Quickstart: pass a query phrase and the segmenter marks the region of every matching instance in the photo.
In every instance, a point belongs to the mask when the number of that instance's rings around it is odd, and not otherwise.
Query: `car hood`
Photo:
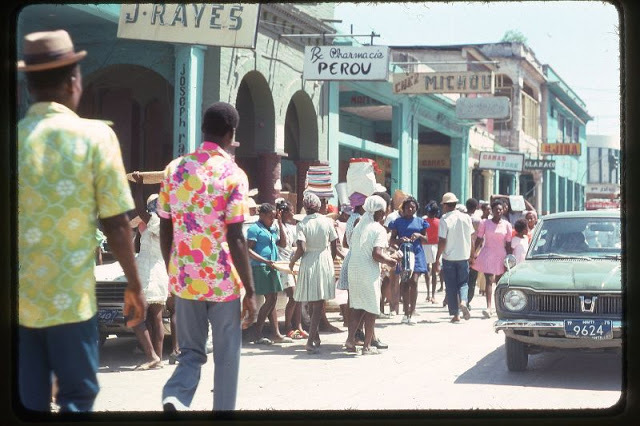
[[[621,261],[599,260],[588,261],[580,260],[573,260],[569,261],[559,260],[539,259],[541,260],[527,260],[519,264],[509,272],[506,272],[500,282],[515,286],[524,286],[542,290],[580,290],[621,291]]]
[[[122,268],[118,261],[113,263],[100,265],[96,265],[94,271],[96,282],[127,282],[126,276],[125,276]]]

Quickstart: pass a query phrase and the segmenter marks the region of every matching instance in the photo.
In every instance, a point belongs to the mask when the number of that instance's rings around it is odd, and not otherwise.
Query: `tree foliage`
[[[521,43],[526,44],[527,40],[527,39],[520,31],[516,30],[509,30],[507,31],[506,31],[501,40],[501,42],[517,42]]]

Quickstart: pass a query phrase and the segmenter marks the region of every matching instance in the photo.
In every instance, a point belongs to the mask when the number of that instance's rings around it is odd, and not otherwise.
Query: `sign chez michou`
[[[303,80],[341,81],[350,80],[360,81],[364,80],[373,81],[384,81],[388,80],[389,64],[389,48],[385,46],[361,46],[357,47],[347,46],[307,46],[304,53]]]
[[[476,93],[494,93],[495,84],[493,72],[477,72],[470,71],[466,72],[433,72],[411,73],[399,73],[393,74],[392,87],[394,93],[401,94],[420,94],[453,93],[467,94]]]
[[[418,150],[418,168],[423,169],[451,169],[450,146],[448,145],[419,145]]]
[[[217,4],[193,3],[175,4],[153,3],[132,3],[121,5],[117,34],[119,38],[214,46],[244,48],[255,48],[256,43],[260,4],[221,3]]]

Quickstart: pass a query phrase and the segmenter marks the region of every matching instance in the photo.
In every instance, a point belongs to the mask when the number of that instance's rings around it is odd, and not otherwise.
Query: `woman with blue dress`
[[[391,243],[400,247],[404,243],[411,243],[412,250],[415,257],[415,261],[412,272],[408,278],[401,283],[402,298],[404,315],[401,322],[405,324],[412,325],[416,324],[412,317],[415,310],[418,290],[417,285],[420,276],[428,273],[428,267],[424,251],[422,245],[427,243],[426,231],[429,225],[425,220],[420,217],[415,217],[420,205],[414,197],[409,197],[401,204],[401,216],[390,223],[388,227],[391,231],[391,235],[390,239]]]

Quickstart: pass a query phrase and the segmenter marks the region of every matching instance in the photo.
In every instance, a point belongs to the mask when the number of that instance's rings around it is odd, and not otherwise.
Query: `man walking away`
[[[471,236],[474,232],[471,220],[468,215],[457,210],[456,205],[459,199],[451,192],[444,194],[441,202],[443,211],[439,226],[439,239],[435,267],[440,269],[440,258],[443,257],[442,268],[444,277],[448,310],[452,318],[451,323],[460,323],[459,314],[461,310],[466,321],[470,318],[467,302],[469,267],[469,260],[471,256]]]
[[[62,411],[91,411],[99,389],[97,378],[98,362],[98,330],[94,272],[97,222],[99,216],[110,247],[125,273],[128,283],[125,293],[124,315],[129,317],[128,326],[135,326],[144,320],[145,302],[137,272],[127,210],[133,210],[134,204],[124,170],[118,139],[112,129],[101,121],[80,118],[75,112],[82,94],[82,77],[78,62],[86,56],[86,51],[75,52],[71,38],[65,30],[30,33],[24,37],[24,60],[18,62],[18,70],[25,72],[29,92],[34,101],[26,115],[18,124],[18,203],[19,221],[18,232],[19,248],[18,379],[20,400],[28,410],[50,411],[52,375],[57,377],[58,389],[55,401]]]
[[[476,238],[476,234],[481,221],[481,212],[478,208],[480,203],[474,198],[469,198],[466,202],[467,213],[471,220],[474,231],[473,232],[471,240],[471,247],[474,247]],[[471,310],[471,302],[474,296],[478,273],[474,268],[469,268],[468,291],[467,308]]]
[[[205,112],[202,122],[203,143],[196,151],[175,159],[166,167],[159,194],[157,213],[161,219],[160,239],[163,257],[168,269],[170,292],[175,295],[176,324],[180,351],[177,368],[163,388],[162,401],[165,412],[185,409],[190,405],[199,382],[201,366],[207,361],[206,346],[208,322],[212,328],[214,371],[214,387],[213,410],[235,410],[242,330],[256,321],[256,302],[247,244],[242,231],[244,216],[248,211],[247,201],[248,183],[247,177],[225,150],[234,140],[239,118],[237,110],[229,103],[213,103]],[[240,290],[244,286],[245,291],[242,313],[244,320],[241,326]]]

